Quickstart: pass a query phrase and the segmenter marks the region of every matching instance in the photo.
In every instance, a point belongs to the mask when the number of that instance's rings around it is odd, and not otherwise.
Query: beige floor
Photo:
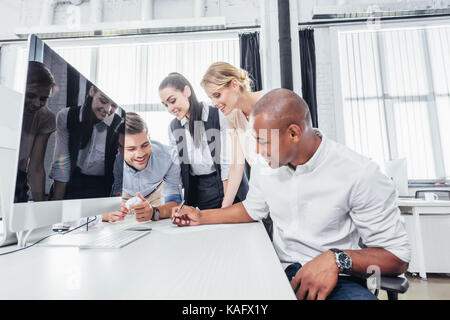
[[[422,280],[407,273],[407,277],[409,282],[409,288],[407,292],[399,295],[399,300],[450,300],[450,274],[427,274],[427,280]],[[387,296],[385,292],[381,291],[378,296],[380,300],[387,300]]]

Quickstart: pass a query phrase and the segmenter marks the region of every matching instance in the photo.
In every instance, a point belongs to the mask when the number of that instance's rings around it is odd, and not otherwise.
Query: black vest
[[[188,150],[186,140],[185,129],[179,120],[175,118],[171,121],[170,128],[173,135],[174,135],[177,146],[178,155],[180,162],[182,183],[184,190],[184,197],[186,205],[194,205],[191,200],[190,189],[191,180],[189,159],[187,153],[184,153],[184,150]],[[216,178],[218,185],[222,185],[221,173],[220,156],[221,145],[219,113],[217,108],[209,106],[209,113],[207,121],[203,121],[204,126],[211,155],[216,171]],[[248,190],[248,181],[244,172],[235,200],[235,202],[239,202],[245,200]],[[175,129],[177,133],[177,136],[175,133]]]
[[[121,117],[114,113],[114,118],[110,126],[108,127],[105,148],[105,161],[104,165],[105,181],[105,197],[109,197],[113,182],[114,181],[113,170],[115,158],[118,151],[118,134],[115,129],[121,121]],[[69,152],[71,168],[71,177],[76,167],[79,151],[81,147],[81,135],[82,129],[79,117],[81,106],[70,107],[67,119],[67,127],[69,134]]]

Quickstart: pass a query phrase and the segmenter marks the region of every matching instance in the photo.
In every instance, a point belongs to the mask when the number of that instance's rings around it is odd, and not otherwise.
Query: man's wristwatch
[[[352,261],[349,255],[343,251],[335,248],[331,248],[333,249],[330,249],[335,255],[336,262],[339,269],[340,269],[340,273],[345,274],[349,274],[352,269]]]
[[[156,221],[160,220],[160,212],[158,208],[157,207],[153,207],[153,215],[151,219],[152,221]]]

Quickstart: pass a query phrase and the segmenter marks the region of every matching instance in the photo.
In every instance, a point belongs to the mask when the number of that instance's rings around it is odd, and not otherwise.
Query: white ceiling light
[[[313,20],[328,20],[351,19],[356,19],[376,17],[378,18],[391,17],[436,15],[449,14],[450,12],[450,3],[447,1],[423,1],[393,2],[389,3],[385,2],[374,5],[351,3],[346,3],[343,1],[340,5],[328,6],[315,6],[313,9]]]
[[[216,30],[224,30],[226,26],[226,21],[225,17],[203,17],[201,18],[173,19],[164,19],[144,21],[115,22],[111,23],[97,23],[86,25],[81,25],[75,28],[73,26],[57,25],[26,27],[17,28],[15,32],[19,38],[27,38],[29,34],[35,34],[43,39],[60,38],[97,36],[133,35],[144,34],[182,32]]]

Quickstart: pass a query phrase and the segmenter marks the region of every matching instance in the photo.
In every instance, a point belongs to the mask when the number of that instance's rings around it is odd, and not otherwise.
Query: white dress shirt
[[[379,169],[377,164],[344,146],[322,136],[322,141],[317,151],[307,163],[298,166],[295,170],[288,166],[271,169],[259,155],[256,159],[252,171],[247,197],[243,204],[252,219],[260,220],[270,214],[273,221],[273,245],[283,266],[298,262],[303,265],[330,248],[347,249],[359,249],[358,242],[361,237],[364,244],[370,247],[378,247],[386,249],[405,262],[410,261],[410,248],[402,217],[396,204],[397,193],[391,181]]]
[[[204,126],[200,127],[201,135],[201,145],[197,148],[195,147],[193,139],[189,131],[189,126],[187,118],[183,118],[180,122],[185,129],[186,143],[188,151],[187,154],[190,166],[191,174],[195,176],[202,175],[206,175],[215,172],[215,169],[210,149],[208,144]],[[231,141],[230,136],[227,132],[227,122],[225,116],[219,111],[220,136],[221,140],[220,162],[221,168],[221,180],[223,181],[228,179],[228,174],[231,167]],[[203,103],[202,116],[202,121],[207,122],[209,115],[209,106],[205,103]],[[171,146],[176,147],[176,140],[169,126],[169,138]]]

